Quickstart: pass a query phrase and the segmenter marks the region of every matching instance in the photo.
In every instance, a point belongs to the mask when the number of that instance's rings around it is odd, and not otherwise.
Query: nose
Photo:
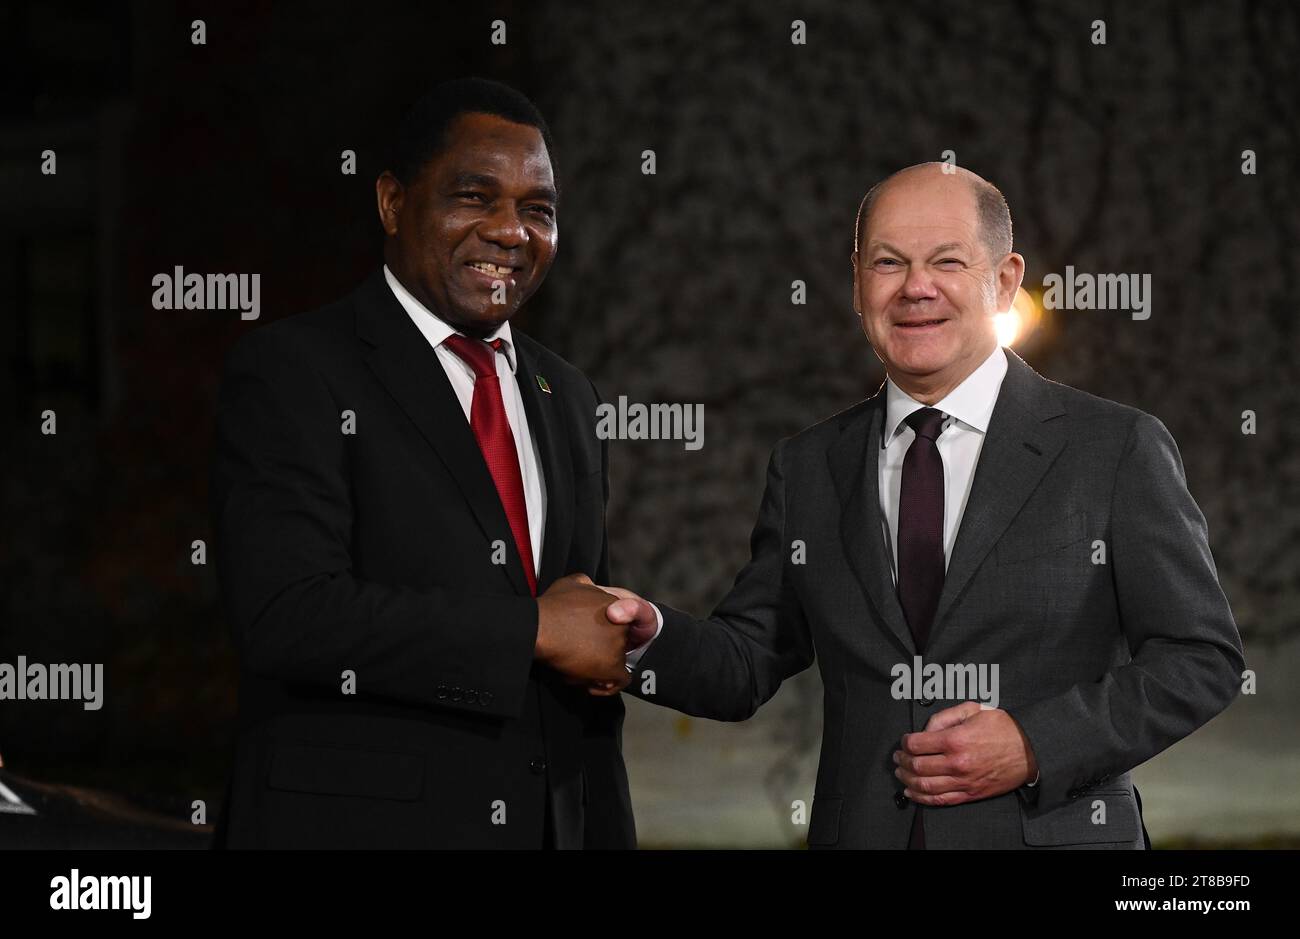
[[[497,204],[495,210],[479,226],[480,237],[503,248],[515,248],[525,243],[529,237],[514,201],[503,200]]]
[[[933,280],[924,265],[910,265],[902,290],[904,298],[915,301],[937,298],[938,293]]]

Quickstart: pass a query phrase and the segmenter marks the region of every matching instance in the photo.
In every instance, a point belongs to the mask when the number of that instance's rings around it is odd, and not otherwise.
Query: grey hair
[[[1001,191],[993,184],[969,171],[964,171],[963,175],[969,184],[976,201],[980,236],[992,260],[996,261],[1012,251],[1013,244],[1012,221],[1008,205]],[[930,163],[904,168],[875,184],[866,194],[860,204],[855,223],[854,256],[859,256],[861,242],[865,234],[865,225],[876,200],[883,188],[898,175],[921,166],[942,164]]]

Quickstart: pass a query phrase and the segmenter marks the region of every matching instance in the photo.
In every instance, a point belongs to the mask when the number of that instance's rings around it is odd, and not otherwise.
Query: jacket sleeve
[[[1039,806],[1048,806],[1069,800],[1156,755],[1221,712],[1238,695],[1244,662],[1240,638],[1227,600],[1221,588],[1208,543],[1206,521],[1187,488],[1183,465],[1174,439],[1158,419],[1141,413],[1132,427],[1117,469],[1111,511],[1110,561],[1120,624],[1130,649],[1131,661],[1111,668],[1095,682],[1077,684],[1059,695],[1008,710],[1028,737],[1040,769]]]
[[[340,403],[300,346],[304,338],[274,323],[244,335],[229,353],[219,393],[215,452],[211,472],[211,508],[216,539],[217,570],[234,642],[243,667],[257,677],[341,690],[345,669],[355,674],[356,692],[508,718],[519,714],[532,664],[537,625],[536,601],[530,597],[478,595],[447,588],[418,589],[356,577],[350,553],[354,514]]]
[[[657,602],[664,618],[663,628],[638,663],[639,672],[627,690],[643,699],[696,716],[728,721],[746,720],[777,692],[783,680],[811,666],[814,658],[813,643],[805,617],[784,571],[789,549],[785,536],[786,499],[782,460],[785,440],[774,449],[768,465],[766,488],[751,539],[751,559],[736,578],[728,594],[707,619],[701,620]],[[653,672],[653,694],[645,693],[647,672]]]

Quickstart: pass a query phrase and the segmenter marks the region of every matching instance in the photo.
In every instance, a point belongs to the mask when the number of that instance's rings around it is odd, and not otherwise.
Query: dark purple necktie
[[[942,412],[929,407],[916,410],[904,420],[917,434],[904,457],[898,515],[898,596],[918,653],[924,653],[944,581],[945,563],[943,540],[944,512],[944,467],[936,444],[945,416]],[[914,849],[925,849],[922,809],[917,805],[908,847]]]

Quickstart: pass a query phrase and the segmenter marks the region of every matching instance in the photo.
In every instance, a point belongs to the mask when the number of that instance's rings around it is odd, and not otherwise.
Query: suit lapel
[[[365,357],[369,367],[409,417],[457,484],[487,540],[505,539],[511,563],[506,565],[509,578],[519,593],[529,593],[508,522],[493,481],[460,404],[435,352],[391,292],[381,270],[369,278],[357,292],[357,334],[374,347]]]
[[[931,631],[931,647],[953,604],[1065,446],[1065,434],[1046,422],[1064,413],[1049,384],[1012,351],[1007,348],[1008,370],[1004,377],[979,456],[972,486],[953,549]]]
[[[841,505],[841,533],[850,565],[880,616],[905,650],[911,654],[915,654],[915,645],[897,597],[883,533],[879,488],[879,453],[885,403],[884,385],[864,411],[847,419],[840,436],[828,452],[830,471]]]
[[[530,431],[538,447],[546,491],[546,521],[540,569],[537,576],[539,592],[543,591],[556,579],[565,573],[574,523],[573,514],[574,474],[567,431],[554,394],[543,394],[537,385],[538,365],[534,344],[516,330],[512,330],[516,340],[516,378],[528,419]]]

